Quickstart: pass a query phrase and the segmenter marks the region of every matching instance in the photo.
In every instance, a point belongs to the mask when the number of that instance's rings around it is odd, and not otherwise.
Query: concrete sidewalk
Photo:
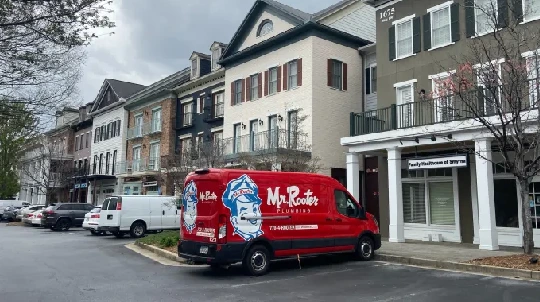
[[[376,260],[426,267],[461,271],[491,275],[495,276],[521,278],[540,280],[540,271],[535,271],[519,269],[514,269],[490,266],[462,263],[475,259],[488,257],[505,256],[524,253],[522,249],[518,248],[505,247],[497,251],[478,250],[478,245],[468,244],[444,243],[440,243],[416,241],[408,241],[404,243],[393,243],[383,240],[381,249],[376,252]],[[540,250],[534,252],[538,254]]]

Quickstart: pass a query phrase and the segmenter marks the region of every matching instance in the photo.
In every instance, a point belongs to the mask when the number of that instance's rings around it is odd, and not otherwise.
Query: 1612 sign
[[[380,21],[383,22],[385,22],[390,21],[394,19],[394,9],[393,7],[380,11],[382,12],[379,12]]]

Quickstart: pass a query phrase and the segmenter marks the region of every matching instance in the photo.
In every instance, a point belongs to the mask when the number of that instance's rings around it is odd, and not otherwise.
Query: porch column
[[[359,172],[360,168],[359,161],[359,157],[358,153],[347,153],[346,167],[347,169],[347,189],[353,196],[357,201],[362,202],[360,194],[360,181]]]
[[[389,229],[389,242],[405,242],[404,233],[403,208],[401,174],[401,149],[397,148],[388,149],[388,181],[389,203],[389,216],[390,220]]]
[[[483,138],[475,141],[476,180],[477,186],[478,206],[479,242],[479,248],[487,250],[498,250],[498,235],[496,227],[494,200],[494,189],[492,160],[491,139],[487,138]]]

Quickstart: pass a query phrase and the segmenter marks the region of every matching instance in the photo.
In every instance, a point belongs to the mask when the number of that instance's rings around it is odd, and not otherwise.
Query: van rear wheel
[[[139,238],[143,237],[146,231],[146,227],[144,223],[140,221],[138,221],[133,223],[130,229],[130,236],[133,238]]]
[[[364,235],[360,239],[357,246],[356,251],[356,255],[359,260],[366,261],[372,260],[374,257],[374,242],[372,238]]]
[[[269,268],[270,260],[270,254],[268,250],[265,246],[261,245],[255,245],[247,252],[243,260],[243,266],[245,270],[249,275],[256,276],[261,276],[267,273]]]

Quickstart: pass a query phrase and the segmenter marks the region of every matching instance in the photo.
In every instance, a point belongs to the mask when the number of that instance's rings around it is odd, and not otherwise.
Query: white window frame
[[[407,128],[408,127],[414,126],[414,102],[415,102],[414,95],[415,95],[414,90],[415,83],[417,83],[417,79],[413,79],[408,81],[396,83],[394,85],[396,97],[396,105],[402,105],[404,104],[398,92],[401,89],[407,87],[411,90],[411,99],[410,103],[413,103],[410,107],[411,109],[410,116],[407,121],[402,121],[400,117],[401,116],[398,111],[397,124],[398,122],[398,127],[406,123],[408,124]]]
[[[540,100],[540,87],[535,87],[534,91],[530,85],[530,82],[536,79],[537,83],[537,85],[540,85],[540,71],[539,73],[538,70],[540,68],[540,49],[538,49],[534,51],[528,51],[524,53],[522,53],[522,57],[525,59],[526,63],[527,73],[527,77],[529,81],[529,87],[528,89],[529,103],[532,99],[537,104]],[[537,57],[537,61],[539,65],[539,66],[536,66],[537,72],[536,70],[536,77],[532,77],[533,75],[529,65],[527,61],[531,58],[534,58],[535,56]],[[531,103],[528,104],[531,106]]]
[[[234,95],[233,106],[240,105],[242,102],[242,90],[246,89],[245,88],[242,80],[240,79],[238,80],[236,80],[232,83],[234,83]],[[238,86],[240,86],[240,91],[238,91]]]
[[[427,76],[429,77],[427,78],[431,80],[432,88],[433,98],[437,99],[438,106],[434,107],[436,117],[436,121],[439,122],[443,121],[442,114],[440,110],[437,110],[437,108],[442,108],[441,102],[441,98],[442,96],[437,93],[437,91],[436,82],[441,79],[450,77],[456,73],[456,70],[451,70],[453,71],[438,73],[440,74],[433,75]],[[451,103],[455,105],[455,98],[452,94],[451,99]]]
[[[213,104],[214,108],[213,115],[214,113],[214,117],[223,117],[224,113],[224,92],[220,92],[215,94],[215,103]],[[221,112],[218,112],[217,108],[219,108],[219,106],[221,103]]]
[[[135,132],[133,137],[140,137],[142,136],[144,121],[143,114],[141,113],[139,113],[134,115],[134,132]],[[137,122],[137,121],[139,117],[141,122],[139,125]]]
[[[221,47],[217,47],[217,48],[212,49],[211,58],[211,66],[212,70],[216,70],[220,67],[217,62],[219,61],[219,58],[221,54]],[[217,58],[215,57],[215,53],[217,50]]]
[[[136,172],[140,170],[141,164],[142,148],[140,144],[136,145],[134,145],[132,149],[132,168],[134,172]],[[136,150],[138,150],[138,158],[135,158]]]
[[[504,57],[503,59],[494,60],[490,62],[486,63],[476,64],[472,67],[476,71],[479,69],[481,69],[495,65],[496,67],[497,65],[498,81],[498,86],[502,85],[502,66],[501,66],[505,61]],[[480,77],[482,75],[478,74],[477,73],[476,78],[479,87],[485,88],[485,84],[483,82]],[[501,88],[499,87],[498,90],[498,99],[501,100],[502,98],[501,92]],[[485,96],[484,97],[484,113],[486,113],[486,111],[485,111],[487,107]]]
[[[261,83],[259,83],[259,76],[258,74],[254,74],[249,77],[250,83],[250,101],[254,101],[258,99],[259,97],[258,93],[259,85],[261,85]],[[258,82],[256,86],[253,85],[254,83],[254,81]],[[256,91],[255,92],[255,93],[252,92]]]
[[[268,83],[268,95],[272,95],[277,93],[278,91],[277,86],[278,88],[278,69],[276,65],[275,67],[268,68],[268,79],[266,79]],[[272,80],[272,73],[273,69],[275,72],[276,78],[275,82],[273,81]],[[273,86],[274,90],[270,89],[272,88],[272,85],[270,84],[274,84]]]
[[[198,77],[200,68],[199,59],[197,58],[193,58],[195,59],[191,60],[191,78],[195,78]],[[195,62],[196,67],[194,69],[193,67],[193,63]]]
[[[191,126],[193,122],[193,102],[188,102],[183,104],[182,105],[182,125],[185,126]],[[189,119],[186,119],[186,117],[188,113],[190,114],[189,117]],[[186,110],[186,108],[188,109],[190,110]]]
[[[393,21],[391,25],[395,26],[395,46],[396,58],[392,61],[394,61],[406,58],[412,56],[416,55],[414,52],[414,28],[413,19],[415,18],[415,14],[409,16],[407,16],[401,19]],[[411,54],[404,55],[400,56],[398,56],[398,26],[408,22],[411,22]]]
[[[528,0],[522,0],[523,16],[523,21],[519,24],[524,24],[530,22],[540,20],[540,11],[530,14],[529,15],[527,11],[528,9],[526,2]],[[538,0],[534,0],[532,1],[536,1]]]
[[[473,37],[478,37],[486,35],[493,32],[494,30],[498,30],[498,19],[496,21],[494,25],[494,28],[488,30],[484,32],[479,32],[478,29],[478,16],[479,12],[484,13],[479,10],[479,9],[477,5],[477,0],[474,1],[475,8],[474,6],[475,26],[475,36]],[[495,2],[495,14],[498,18],[498,5],[497,0],[487,0],[490,1]]]
[[[368,68],[370,72],[370,77],[369,81],[370,89],[370,95],[376,95],[377,93],[377,85],[373,85],[373,69],[377,69],[377,63],[371,63]],[[375,92],[373,89],[375,86]]]
[[[151,129],[153,133],[156,132],[160,132],[162,127],[161,123],[162,121],[162,109],[161,107],[157,107],[157,108],[152,109],[152,122]],[[154,114],[157,112],[159,112],[159,118],[155,119],[154,118]],[[159,119],[159,122],[155,122],[158,121]]]
[[[455,44],[455,42],[452,42],[452,24],[451,20],[452,16],[451,11],[451,5],[455,2],[453,1],[448,1],[446,2],[430,8],[427,11],[427,13],[430,13],[430,21],[431,19],[430,26],[431,26],[430,31],[431,38],[432,44],[431,48],[427,50],[429,51],[433,51],[432,50],[444,47]],[[446,9],[448,9],[448,14],[449,36],[449,41],[440,45],[438,45],[434,46],[433,43],[434,39],[433,38],[433,14],[440,11]]]
[[[287,65],[288,70],[287,71],[287,76],[288,90],[297,88],[298,86],[298,59],[295,59],[288,62]],[[292,67],[293,63],[296,67],[296,73],[294,74],[292,74],[291,69],[292,71]],[[293,82],[293,78],[295,79]]]
[[[160,141],[153,141],[155,142],[150,142],[149,151],[149,169],[153,171],[157,171],[158,168],[159,170],[160,160],[161,156],[160,155],[161,148]],[[157,157],[152,157],[152,150],[154,146],[154,149],[156,145],[157,147]]]

